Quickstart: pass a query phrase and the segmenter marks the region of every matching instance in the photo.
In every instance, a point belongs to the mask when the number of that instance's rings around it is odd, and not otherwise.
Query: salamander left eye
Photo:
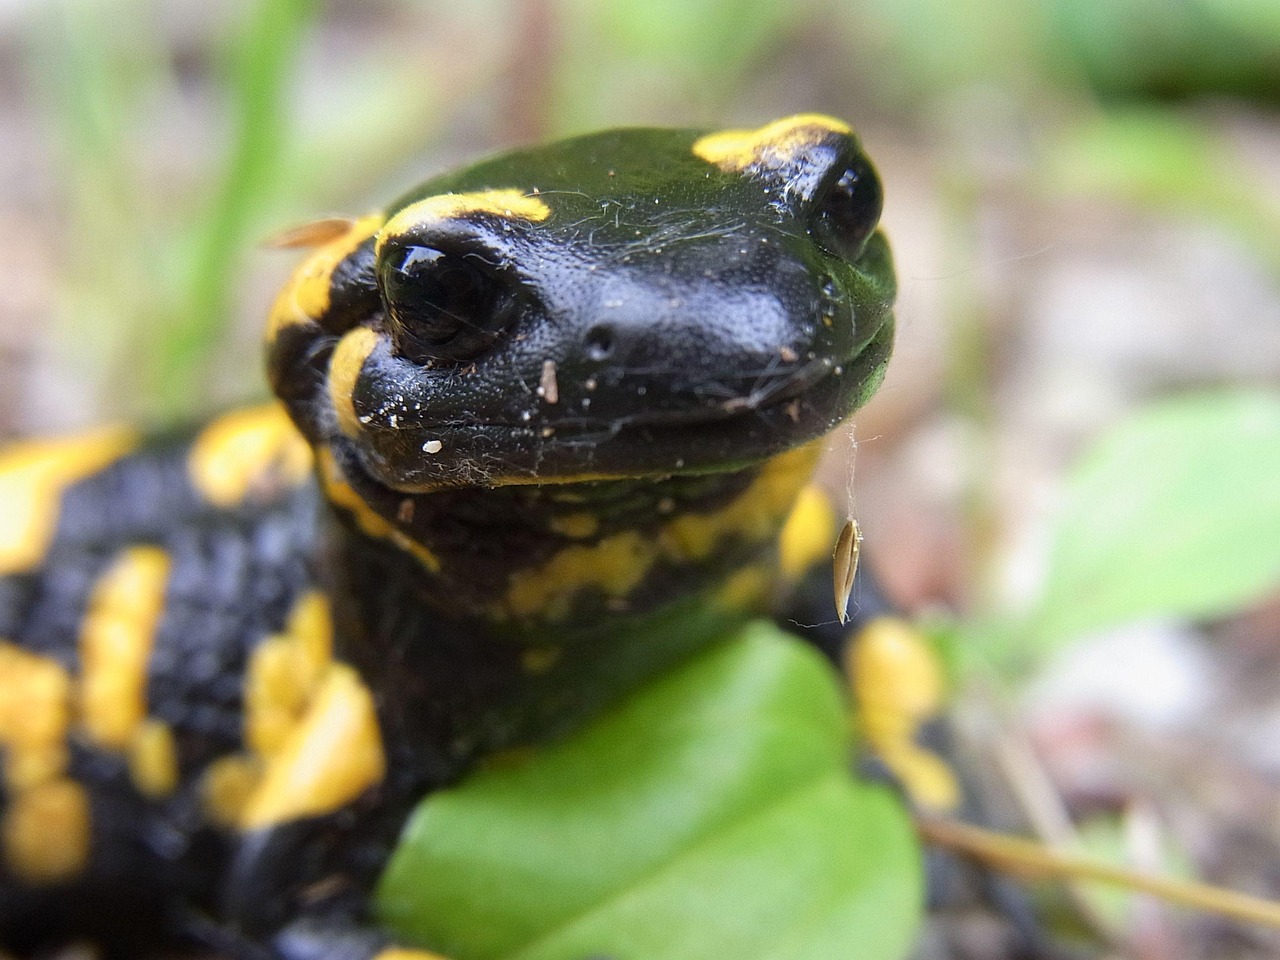
[[[403,244],[389,246],[380,256],[378,277],[393,342],[397,353],[418,363],[436,360],[461,362],[471,358],[496,340],[515,315],[516,293],[494,266],[477,253],[453,253],[426,246]]]
[[[883,196],[880,183],[874,171],[864,162],[855,162],[844,169],[819,198],[814,210],[811,231],[817,241],[831,253],[848,260],[855,260],[861,255],[869,238],[875,230],[882,210]]]

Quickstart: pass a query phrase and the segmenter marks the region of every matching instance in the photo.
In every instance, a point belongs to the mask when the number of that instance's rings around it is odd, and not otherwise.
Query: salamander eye
[[[819,198],[814,210],[811,232],[819,243],[831,253],[850,261],[855,260],[861,255],[869,238],[875,230],[882,211],[883,195],[879,179],[866,161],[856,160],[842,171]]]
[[[467,360],[495,341],[514,317],[516,301],[514,290],[480,254],[447,252],[423,245],[392,245],[381,254],[377,273],[396,353],[418,363],[436,360],[459,362]]]

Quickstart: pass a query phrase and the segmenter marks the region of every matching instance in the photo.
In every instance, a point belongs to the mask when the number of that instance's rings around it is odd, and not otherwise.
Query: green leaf
[[[1280,586],[1280,393],[1258,390],[1186,396],[1151,407],[1119,427],[1100,444],[1079,470],[1058,523],[1044,596],[1033,620],[1034,633],[1047,642],[1149,616],[1201,618],[1224,614]]]
[[[906,951],[918,919],[921,885],[918,848],[901,805],[887,790],[849,777],[845,710],[831,670],[812,650],[768,624],[756,624],[660,679],[572,738],[475,775],[457,788],[429,796],[415,812],[379,886],[376,906],[393,933],[461,960],[579,960],[591,956],[677,960],[821,960],[826,957],[897,958]]]

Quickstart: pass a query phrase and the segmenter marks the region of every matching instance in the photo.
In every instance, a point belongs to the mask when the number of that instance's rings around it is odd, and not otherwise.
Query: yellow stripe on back
[[[385,776],[385,758],[372,695],[352,667],[334,663],[328,668],[312,704],[277,752],[268,759],[263,779],[249,798],[240,818],[241,828],[248,830],[260,829],[296,819],[330,813],[350,803]]]
[[[146,690],[148,664],[164,602],[171,563],[168,553],[156,546],[132,546],[121,553],[94,586],[79,639],[81,664],[80,703],[82,724],[91,741],[115,750],[125,750],[147,713]]]
[[[65,769],[67,754],[65,739],[71,720],[72,682],[64,668],[53,660],[31,653],[9,642],[0,641],[0,747],[4,748],[4,775],[7,788],[15,792],[30,788],[60,775]]]
[[[293,424],[280,403],[270,403],[229,413],[213,421],[200,432],[193,443],[187,459],[188,473],[193,485],[206,500],[218,507],[229,508],[243,503],[253,495],[269,496],[279,490],[298,486],[306,480],[312,468],[313,459],[310,447]]]
[[[939,716],[944,706],[945,682],[937,657],[919,631],[901,619],[885,616],[870,621],[851,641],[846,652],[846,668],[852,683],[860,731],[872,749],[902,783],[911,799],[918,805],[934,811],[951,811],[960,803],[961,793],[957,780],[942,758],[916,742],[916,734],[925,723]]]
[[[32,570],[41,562],[56,530],[61,497],[67,487],[102,469],[134,448],[138,442],[135,432],[120,428],[109,428],[73,437],[25,442],[9,447],[0,454],[0,552],[0,577]]]
[[[0,838],[8,867],[17,877],[32,885],[52,884],[73,879],[87,864],[90,849],[91,829],[89,800],[84,788],[76,782],[60,777],[23,792],[12,798],[0,824]]]
[[[799,580],[818,562],[829,558],[835,532],[835,512],[826,494],[818,487],[811,484],[802,490],[779,536],[779,568],[784,579],[793,582]]]

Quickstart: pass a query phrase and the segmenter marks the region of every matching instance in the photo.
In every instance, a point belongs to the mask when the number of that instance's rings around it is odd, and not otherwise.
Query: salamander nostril
[[[613,330],[609,326],[598,325],[591,328],[586,334],[585,343],[588,356],[594,361],[601,361],[607,358],[613,350],[614,342]]]

